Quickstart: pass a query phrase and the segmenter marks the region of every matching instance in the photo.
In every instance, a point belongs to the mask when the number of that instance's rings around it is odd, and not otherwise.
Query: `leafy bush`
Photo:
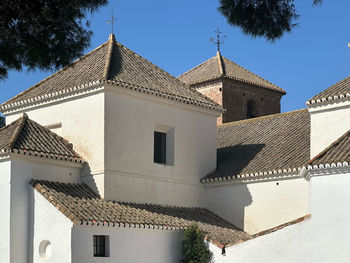
[[[183,255],[184,257],[183,262],[186,263],[207,263],[211,262],[212,254],[205,243],[204,238],[204,236],[198,225],[195,224],[188,226],[184,233],[183,246]]]

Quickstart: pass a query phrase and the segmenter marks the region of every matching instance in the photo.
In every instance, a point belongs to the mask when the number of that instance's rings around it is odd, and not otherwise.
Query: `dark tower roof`
[[[199,65],[184,73],[178,77],[178,79],[189,85],[193,85],[201,83],[212,80],[218,79],[224,77],[231,79],[233,79],[247,83],[252,84],[286,94],[284,90],[276,85],[258,76],[250,71],[246,69],[226,58],[222,56],[219,50],[216,55]]]

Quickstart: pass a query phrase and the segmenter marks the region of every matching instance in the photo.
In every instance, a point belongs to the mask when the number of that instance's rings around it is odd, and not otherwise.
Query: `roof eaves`
[[[92,53],[108,44],[109,42],[107,41],[88,53],[74,61],[70,64],[57,71],[51,75],[37,83],[31,87],[20,93],[15,96],[7,101],[1,104],[0,105],[0,110],[1,110],[5,109],[8,104],[12,105],[11,101],[12,101],[22,96],[33,89],[40,85],[46,81],[54,77],[58,74],[64,71],[73,66],[80,61],[91,55]],[[26,102],[28,100],[22,100],[14,104],[21,104]],[[43,95],[39,97],[42,97],[46,95]],[[86,85],[87,84],[83,84],[82,86]],[[29,99],[30,101],[34,99]]]
[[[311,99],[307,101],[306,102],[307,105],[311,105],[320,103],[324,102],[328,102],[335,101],[341,99],[350,97],[350,93],[345,93],[347,94],[340,94],[332,96],[324,97],[323,98]]]
[[[221,78],[233,79],[234,80],[249,84],[253,85],[270,90],[284,94],[284,95],[288,93],[281,88],[276,88],[272,86],[263,85],[258,83],[249,81],[244,79],[226,75],[220,75],[222,74],[205,79],[199,80],[200,81],[189,82],[188,85],[191,86],[198,85],[207,82],[217,80]]]
[[[40,95],[40,96],[20,101],[12,103],[5,103],[0,105],[0,110],[5,112],[13,109],[25,107],[29,107],[32,105],[36,105],[36,104],[63,98],[68,97],[69,97],[74,94],[79,94],[77,93],[82,92],[86,93],[90,91],[94,91],[96,90],[98,85],[104,82],[103,80],[97,80],[78,86],[72,87],[51,93],[47,94]]]
[[[302,170],[302,166],[294,168],[290,168],[276,169],[268,171],[262,171],[258,172],[244,173],[237,175],[230,175],[214,177],[206,176],[201,179],[201,183],[205,184],[210,183],[227,182],[232,181],[255,180],[267,180],[272,178],[281,177],[299,177],[299,174],[295,174],[297,171],[298,173]]]
[[[236,125],[253,122],[274,118],[287,115],[297,114],[303,112],[308,111],[308,109],[298,109],[300,110],[296,110],[288,112],[272,114],[254,118],[246,119],[236,121],[225,123],[218,125],[218,127],[228,126],[232,125]]]
[[[152,95],[162,97],[167,99],[184,103],[190,105],[198,106],[204,108],[221,112],[225,112],[225,111],[219,104],[199,101],[197,100],[181,96],[154,90],[150,88],[144,87],[137,85],[130,84],[130,83],[118,80],[113,80],[111,81],[106,81],[110,84],[114,84],[125,88],[128,89]]]

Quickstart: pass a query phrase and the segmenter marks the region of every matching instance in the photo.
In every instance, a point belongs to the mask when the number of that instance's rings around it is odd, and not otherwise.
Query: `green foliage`
[[[255,37],[260,36],[264,37],[268,40],[272,41],[283,36],[284,33],[289,32],[297,25],[296,21],[299,15],[298,15],[294,4],[295,0],[220,0],[219,10],[224,17],[226,17],[227,21],[231,25],[240,27],[244,33]],[[313,0],[312,4],[317,5],[322,3],[322,0]]]
[[[108,0],[0,0],[0,80],[6,78],[8,70],[21,70],[23,66],[27,67],[30,71],[36,68],[47,70],[51,70],[59,68],[68,64],[74,59],[81,55],[85,48],[89,45],[92,32],[84,28],[90,25],[85,16],[102,6],[107,4]]]
[[[183,255],[184,257],[183,262],[186,263],[209,263],[212,257],[212,254],[206,245],[204,241],[204,236],[202,232],[196,224],[193,224],[186,229],[184,233],[183,246]]]

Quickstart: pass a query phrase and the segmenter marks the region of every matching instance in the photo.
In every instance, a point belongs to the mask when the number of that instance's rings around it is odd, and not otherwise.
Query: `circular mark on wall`
[[[41,241],[41,242],[39,246],[39,254],[42,259],[49,259],[51,256],[52,250],[52,246],[50,242],[51,241],[45,240]]]

